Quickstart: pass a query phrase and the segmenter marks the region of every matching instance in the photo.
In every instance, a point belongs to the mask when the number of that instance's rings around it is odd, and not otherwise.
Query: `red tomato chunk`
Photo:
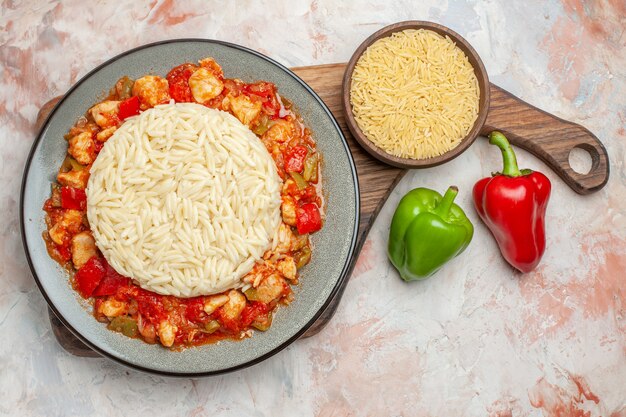
[[[87,263],[76,272],[75,279],[78,292],[85,298],[89,298],[105,276],[106,271],[101,261],[98,257],[94,256],[87,261]]]
[[[307,148],[301,145],[299,145],[292,148],[289,152],[285,161],[284,167],[286,172],[302,172],[304,168],[304,161],[308,153]]]
[[[298,208],[296,222],[298,233],[302,235],[308,233],[312,233],[321,229],[322,225],[321,216],[318,208],[315,204],[311,203],[307,203]]]
[[[195,65],[188,63],[177,66],[174,68],[167,74],[166,78],[169,84],[170,96],[177,102],[194,102],[189,83],[189,79],[194,72],[198,69]]]
[[[61,207],[65,209],[80,210],[86,210],[86,195],[85,190],[66,186],[61,188]]]

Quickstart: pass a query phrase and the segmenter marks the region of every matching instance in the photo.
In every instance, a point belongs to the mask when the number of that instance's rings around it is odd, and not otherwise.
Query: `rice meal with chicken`
[[[252,336],[255,331],[268,331],[278,306],[289,304],[296,295],[291,288],[299,283],[300,271],[313,257],[310,236],[324,227],[320,158],[314,138],[288,100],[280,96],[275,85],[266,81],[245,82],[236,78],[226,78],[219,64],[210,57],[194,63],[184,63],[171,69],[166,76],[146,75],[134,80],[123,75],[104,100],[97,102],[80,117],[65,136],[69,148],[44,206],[46,226],[43,236],[49,255],[69,271],[69,282],[79,295],[91,303],[95,319],[123,335],[175,349]]]

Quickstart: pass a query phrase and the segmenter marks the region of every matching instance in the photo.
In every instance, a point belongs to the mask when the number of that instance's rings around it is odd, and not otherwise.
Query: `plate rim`
[[[125,51],[101,63],[88,72],[71,86],[56,104],[47,116],[30,148],[24,167],[20,189],[20,197],[19,210],[21,238],[29,269],[39,290],[50,309],[66,328],[83,343],[103,357],[114,361],[126,367],[146,373],[171,377],[202,377],[218,375],[236,371],[255,365],[275,355],[299,339],[317,320],[326,310],[338,294],[351,270],[357,244],[360,219],[360,189],[356,165],[345,136],[336,119],[328,107],[313,89],[290,69],[271,58],[263,54],[244,46],[220,40],[199,38],[177,38],[148,43]],[[26,185],[35,151],[42,138],[52,118],[71,93],[97,72],[123,57],[142,50],[160,45],[193,42],[222,45],[249,53],[272,64],[285,72],[300,84],[320,105],[329,118],[340,137],[342,144],[347,155],[352,175],[355,192],[355,218],[352,236],[347,257],[339,277],[326,300],[309,321],[292,336],[265,354],[243,363],[214,371],[196,372],[173,372],[153,369],[131,363],[100,348],[92,343],[70,324],[59,312],[43,287],[35,269],[26,237],[26,222],[24,208],[24,198]],[[199,346],[193,348],[203,348]]]

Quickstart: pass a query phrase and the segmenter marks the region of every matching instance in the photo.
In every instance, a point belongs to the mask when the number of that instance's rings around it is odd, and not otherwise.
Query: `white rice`
[[[273,244],[280,222],[280,180],[273,160],[260,139],[232,115],[196,104],[187,103],[160,105],[126,121],[105,144],[92,167],[87,189],[87,216],[98,247],[116,271],[137,281],[142,288],[162,294],[186,297],[212,294],[243,286],[241,279]]]

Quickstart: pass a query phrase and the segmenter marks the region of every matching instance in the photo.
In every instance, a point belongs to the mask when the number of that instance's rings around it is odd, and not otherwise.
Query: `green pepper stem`
[[[494,131],[489,134],[489,143],[497,146],[500,148],[503,158],[503,167],[502,174],[507,176],[514,177],[521,176],[522,174],[519,169],[514,151],[507,139],[501,132]]]
[[[458,193],[458,187],[453,185],[448,188],[438,206],[433,211],[443,218],[447,218],[450,210],[455,198]]]

